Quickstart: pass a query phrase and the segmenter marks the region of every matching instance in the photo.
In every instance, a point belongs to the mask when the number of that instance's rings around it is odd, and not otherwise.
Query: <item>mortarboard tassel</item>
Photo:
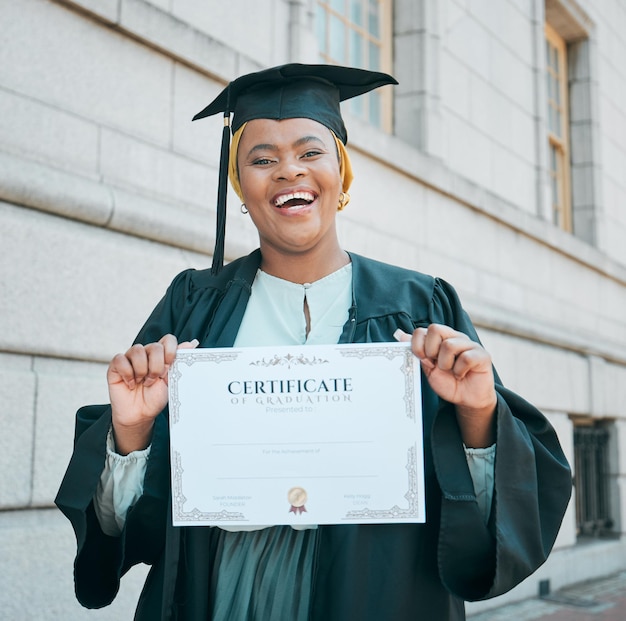
[[[216,239],[211,270],[212,275],[217,275],[223,268],[224,256],[227,198],[228,168],[230,141],[230,113],[227,109],[224,113],[224,124],[222,138],[218,181],[217,204]]]

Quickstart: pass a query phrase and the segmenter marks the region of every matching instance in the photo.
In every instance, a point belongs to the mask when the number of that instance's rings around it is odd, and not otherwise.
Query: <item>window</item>
[[[598,140],[598,90],[596,70],[597,61],[595,25],[578,4],[570,0],[545,0],[545,50],[546,87],[547,169],[549,176],[552,210],[551,217],[557,225],[593,245],[602,247],[605,234],[600,202],[601,168],[595,144]]]
[[[325,63],[352,66],[376,71],[391,72],[392,26],[392,0],[317,0],[317,38],[320,51],[320,62]],[[350,113],[390,133],[392,125],[392,89],[384,88],[350,100],[344,104]]]
[[[565,40],[547,23],[545,27],[546,44],[547,116],[548,124],[549,166],[552,212],[554,223],[568,231],[572,231],[572,219],[570,187],[569,114],[568,76],[567,61],[567,48]]]
[[[590,419],[583,419],[574,422],[574,438],[576,510],[576,522],[579,535],[602,536],[610,533],[613,526],[613,521],[610,516],[608,455],[609,451],[609,427],[602,421],[594,421]]]

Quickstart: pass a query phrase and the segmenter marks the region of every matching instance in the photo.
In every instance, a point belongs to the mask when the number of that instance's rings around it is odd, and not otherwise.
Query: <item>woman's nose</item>
[[[276,178],[280,180],[289,180],[306,175],[306,167],[298,160],[294,158],[294,159],[281,160],[280,164],[276,170]]]

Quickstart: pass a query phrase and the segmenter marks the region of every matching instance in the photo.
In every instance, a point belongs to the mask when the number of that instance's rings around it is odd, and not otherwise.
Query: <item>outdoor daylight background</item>
[[[626,201],[626,2],[617,0],[0,0],[0,491],[0,620],[130,620],[146,568],[132,570],[112,608],[88,612],[73,597],[72,568],[75,544],[70,525],[53,506],[53,500],[71,453],[75,410],[81,405],[107,401],[105,370],[110,357],[126,349],[175,274],[188,267],[207,268],[214,239],[217,170],[222,118],[190,121],[229,81],[244,73],[289,62],[332,62],[391,72],[400,83],[344,107],[355,174],[351,203],[338,217],[340,238],[347,250],[442,277],[456,287],[505,383],[541,408],[553,423],[575,471],[575,493],[551,558],[534,576],[497,601],[468,605],[469,612],[536,595],[539,582],[549,580],[552,589],[626,569]],[[226,253],[229,260],[256,247],[256,232],[231,192]]]

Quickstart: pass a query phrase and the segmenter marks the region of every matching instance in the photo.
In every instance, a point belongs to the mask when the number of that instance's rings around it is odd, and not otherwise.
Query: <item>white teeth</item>
[[[275,201],[276,206],[280,207],[290,200],[298,199],[305,200],[312,203],[315,199],[314,195],[308,192],[299,192],[291,193],[279,196]]]

